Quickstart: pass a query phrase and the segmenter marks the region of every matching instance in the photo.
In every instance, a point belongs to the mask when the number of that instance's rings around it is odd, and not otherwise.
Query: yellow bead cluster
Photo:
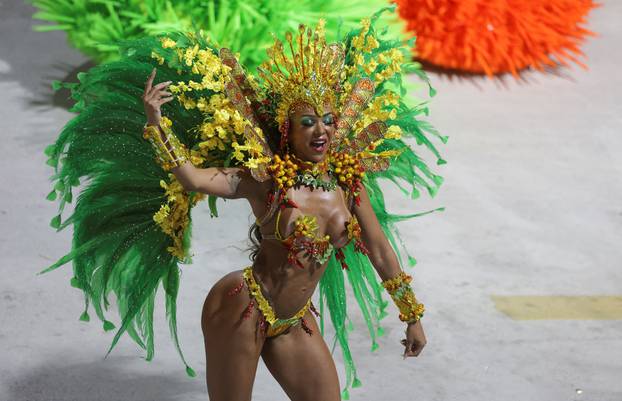
[[[355,215],[352,215],[352,216],[351,220],[347,223],[348,239],[353,240],[351,239],[360,240],[362,235],[362,230],[358,221],[358,220]]]
[[[396,277],[382,282],[383,287],[387,290],[400,312],[399,318],[403,321],[411,323],[420,320],[425,311],[424,305],[418,302],[410,285],[412,277],[401,271]]]
[[[390,293],[394,292],[400,288],[404,284],[410,285],[412,278],[411,276],[402,271],[397,276],[391,279],[386,280],[382,282],[383,287]]]
[[[357,156],[344,153],[330,153],[325,161],[318,163],[307,163],[298,159],[294,156],[286,153],[284,156],[274,155],[272,162],[267,168],[268,172],[274,179],[279,189],[285,191],[295,185],[298,181],[298,175],[305,170],[315,176],[328,171],[328,166],[332,166],[332,172],[340,185],[349,188],[355,188],[365,174]]]
[[[343,152],[338,153],[333,153],[329,155],[329,162],[333,167],[333,171],[340,185],[350,187],[354,186],[355,182],[362,179],[364,176],[364,170],[361,166],[357,157]]]
[[[285,154],[282,159],[279,155],[274,155],[272,164],[268,167],[268,171],[275,181],[280,190],[284,191],[294,186],[298,170],[298,166],[290,156],[289,154]]]
[[[271,325],[281,322],[294,322],[300,319],[305,315],[311,304],[311,299],[309,299],[306,305],[295,315],[288,319],[278,319],[274,310],[267,299],[264,296],[259,285],[255,279],[252,272],[252,267],[248,267],[243,270],[243,276],[250,294],[257,302],[257,306],[263,315],[267,323]]]
[[[295,225],[295,236],[303,236],[309,238],[328,241],[331,237],[329,235],[325,235],[322,239],[317,236],[318,229],[319,229],[316,216],[301,216],[296,220]]]

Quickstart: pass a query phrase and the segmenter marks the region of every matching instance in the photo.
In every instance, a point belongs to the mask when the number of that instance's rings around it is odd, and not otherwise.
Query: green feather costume
[[[121,320],[110,348],[126,333],[146,352],[148,361],[154,356],[153,323],[155,295],[161,285],[165,293],[166,309],[171,335],[190,376],[195,374],[185,361],[177,338],[176,301],[180,276],[180,264],[189,263],[191,209],[205,195],[185,192],[173,174],[169,174],[155,161],[152,146],[141,136],[145,119],[141,97],[146,78],[155,66],[161,81],[172,81],[177,100],[163,106],[163,124],[170,124],[180,140],[191,152],[191,162],[199,167],[251,165],[259,160],[252,137],[245,134],[245,121],[225,96],[224,88],[229,72],[218,55],[220,51],[202,34],[169,33],[120,43],[120,58],[100,65],[80,75],[78,84],[61,84],[71,90],[78,115],[67,124],[54,144],[46,148],[48,164],[54,168],[54,187],[47,199],[59,201],[59,213],[50,224],[58,230],[74,225],[72,250],[44,271],[50,271],[72,261],[74,272],[71,284],[85,293],[85,310],[80,319],[88,321],[91,306],[106,331],[115,329],[115,325],[106,319],[106,311],[110,308],[109,295],[114,294]],[[406,43],[376,29],[378,13],[341,37],[348,73],[343,85],[368,77],[377,82],[368,107],[362,111],[361,120],[383,120],[390,128],[376,151],[393,155],[384,170],[367,173],[363,182],[384,232],[403,261],[412,265],[414,261],[401,242],[394,223],[417,215],[395,215],[387,212],[379,182],[383,179],[395,182],[406,196],[416,200],[422,189],[434,196],[442,181],[404,141],[409,138],[435,155],[439,164],[444,163],[431,139],[447,140],[419,118],[428,112],[426,102],[407,103],[405,73],[414,73],[427,84],[427,78],[417,65],[406,62],[413,42]],[[372,340],[372,351],[377,347],[376,338],[383,333],[378,321],[385,316],[384,291],[368,258],[350,244],[342,251],[349,268],[345,271],[333,254],[320,283],[320,311],[329,313],[344,359],[347,374],[343,399],[349,398],[348,389],[360,385],[348,343],[348,331],[352,325],[348,317],[345,287],[346,276],[364,318]],[[63,220],[62,214],[65,204],[72,202],[73,192],[79,185],[81,189],[73,213]],[[209,209],[217,216],[214,197],[208,197]],[[356,136],[365,128],[356,124],[349,136]],[[321,326],[323,333],[327,314],[322,313]],[[251,86],[258,85],[249,74]]]

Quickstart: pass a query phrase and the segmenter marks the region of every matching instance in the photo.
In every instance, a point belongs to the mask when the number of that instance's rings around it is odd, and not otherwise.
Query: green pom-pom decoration
[[[152,0],[148,2],[133,0],[102,1],[98,0],[64,1],[32,0],[33,5],[40,10],[33,18],[53,23],[34,27],[38,31],[57,30],[66,31],[70,43],[84,54],[99,62],[116,60],[119,56],[119,39],[130,40],[166,32],[193,32],[201,28],[218,45],[232,49],[240,54],[240,60],[245,67],[252,71],[265,59],[265,51],[272,43],[271,33],[283,36],[286,30],[295,29],[299,23],[315,24],[320,16],[326,20],[327,41],[334,40],[340,28],[341,32],[358,27],[360,20],[380,8],[388,5],[387,0],[300,0],[295,2],[288,0],[210,0],[206,1],[186,0]],[[383,23],[389,23],[394,35],[404,35],[404,23],[394,14],[382,15]],[[136,49],[130,48],[125,55],[132,56]]]

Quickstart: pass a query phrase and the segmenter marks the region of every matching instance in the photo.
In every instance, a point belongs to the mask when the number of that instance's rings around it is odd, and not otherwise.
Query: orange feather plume
[[[521,69],[532,68],[541,70],[562,65],[566,66],[572,62],[586,68],[580,59],[584,57],[580,45],[586,37],[595,34],[585,28],[587,13],[598,5],[592,0],[393,0],[397,3],[400,16],[405,20],[409,31],[414,31],[417,37],[416,58],[424,62],[440,67],[474,73],[484,73],[490,76],[508,72],[517,77]]]

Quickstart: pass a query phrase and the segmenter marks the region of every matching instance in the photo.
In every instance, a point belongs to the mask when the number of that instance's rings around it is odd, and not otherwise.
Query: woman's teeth
[[[319,152],[324,150],[327,140],[315,140],[311,142],[311,146],[314,150],[319,151]]]

